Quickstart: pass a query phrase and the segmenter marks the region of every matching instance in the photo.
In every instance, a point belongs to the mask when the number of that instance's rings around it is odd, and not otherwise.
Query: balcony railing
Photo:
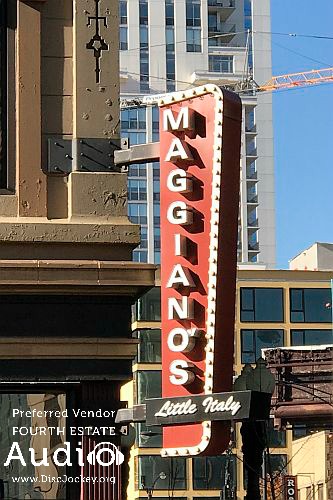
[[[246,174],[246,178],[249,180],[257,180],[257,172],[258,171],[254,170],[255,171],[248,169]]]
[[[215,7],[222,7],[231,8],[235,8],[235,0],[208,0],[208,6]]]
[[[257,152],[256,148],[251,148],[253,149],[247,149],[246,151],[246,155],[249,156],[253,157],[257,157]]]
[[[248,223],[248,227],[258,227],[258,219],[254,219],[256,220],[248,220],[247,225]]]
[[[251,251],[259,251],[259,243],[249,243],[248,246],[248,250]]]
[[[257,133],[256,124],[252,125],[249,124],[248,126],[246,123],[245,128],[246,133],[253,134],[251,133],[255,134]]]

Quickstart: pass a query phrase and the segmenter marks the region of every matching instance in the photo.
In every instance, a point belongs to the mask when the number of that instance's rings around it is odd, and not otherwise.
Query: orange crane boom
[[[285,89],[302,86],[309,85],[315,85],[326,82],[333,81],[333,68],[328,68],[315,70],[272,77],[268,82],[263,85],[259,86],[257,90],[262,91]]]

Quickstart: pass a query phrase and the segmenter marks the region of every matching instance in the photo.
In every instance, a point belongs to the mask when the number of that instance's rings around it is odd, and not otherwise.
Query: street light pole
[[[245,469],[247,473],[247,492],[245,500],[261,500],[259,480],[262,473],[263,456],[265,448],[265,421],[254,418],[243,422],[241,428],[242,441],[243,443],[242,447]],[[236,380],[234,384],[234,390],[250,390],[261,394],[260,398],[262,406],[267,406],[268,412],[275,385],[275,379],[272,373],[266,367],[265,362],[262,358],[258,358],[255,369],[249,365],[245,365],[240,376]],[[266,489],[266,476],[264,486]]]
[[[145,476],[142,477],[142,486],[145,490],[147,494],[147,498],[148,500],[152,499],[155,486],[157,481],[160,479],[164,480],[167,476],[165,472],[161,471],[158,475],[154,480],[151,487],[146,486],[145,483]]]

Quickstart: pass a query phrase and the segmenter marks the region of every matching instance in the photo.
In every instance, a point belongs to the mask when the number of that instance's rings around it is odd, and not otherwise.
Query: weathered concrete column
[[[74,21],[73,25],[74,47],[74,127],[73,134],[75,138],[119,138],[119,39],[118,2],[107,0],[74,0]]]
[[[24,217],[45,217],[47,212],[46,203],[46,179],[41,170],[41,35],[41,17],[40,10],[42,2],[27,2],[19,1],[17,5],[17,79],[17,148],[16,179],[18,202],[18,215]],[[33,57],[28,56],[33,53]]]

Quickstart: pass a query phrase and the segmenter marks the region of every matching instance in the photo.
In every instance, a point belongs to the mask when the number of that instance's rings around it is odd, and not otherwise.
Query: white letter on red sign
[[[187,225],[192,224],[193,220],[193,215],[184,201],[177,201],[170,204],[167,211],[167,217],[168,221],[172,224]]]
[[[173,192],[177,192],[188,193],[192,191],[192,179],[190,179],[184,170],[180,169],[176,169],[171,171],[168,176],[167,181],[167,186],[169,190]]]
[[[170,147],[167,154],[165,158],[165,161],[170,162],[178,160],[193,160],[189,147],[186,142],[182,142],[179,138],[174,138],[171,143]]]
[[[174,352],[188,352],[192,351],[195,345],[195,340],[197,335],[195,330],[194,334],[190,331],[188,331],[183,328],[175,328],[170,331],[167,342],[169,349]],[[177,340],[177,343],[174,342]]]
[[[186,295],[181,298],[181,304],[179,299],[172,297],[168,298],[168,320],[175,319],[175,315],[176,313],[179,319],[193,319],[193,312],[194,308],[193,303],[193,299],[189,299]]]
[[[181,285],[189,287],[195,287],[195,285],[190,273],[190,272],[187,268],[183,268],[181,264],[176,264],[173,269],[170,276],[169,280],[166,286],[168,288],[172,288],[175,284],[177,288],[177,286]]]
[[[182,360],[174,360],[170,365],[170,372],[173,374],[169,378],[171,383],[175,385],[185,385],[189,384],[194,381],[195,375],[189,370],[192,365],[187,362],[188,361]]]
[[[195,123],[195,115],[192,109],[190,110],[187,106],[180,109],[176,119],[171,109],[166,109],[163,113],[163,127],[164,131],[179,130],[179,131],[188,130],[193,130]]]
[[[173,235],[175,236],[175,255],[178,256],[186,256],[187,252],[186,245],[186,238],[180,234],[176,233],[178,234]]]

